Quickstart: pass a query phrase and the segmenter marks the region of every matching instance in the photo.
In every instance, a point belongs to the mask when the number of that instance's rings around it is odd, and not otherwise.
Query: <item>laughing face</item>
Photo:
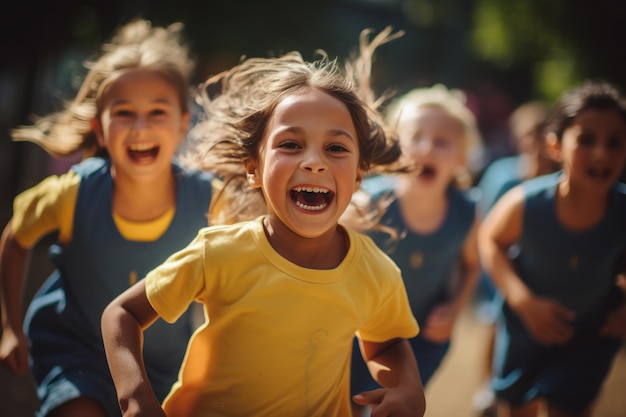
[[[463,146],[463,137],[464,133],[460,122],[438,107],[434,106],[422,106],[417,109],[406,111],[400,122],[398,131],[403,152],[412,159],[417,169],[417,181],[424,186],[437,186],[446,188],[454,178],[457,171],[464,163]]]
[[[341,101],[317,89],[309,89],[285,98],[278,104],[266,129],[265,135],[259,149],[258,160],[247,162],[248,179],[251,185],[262,188],[268,208],[268,219],[274,230],[288,229],[299,236],[307,238],[319,237],[327,233],[334,233],[339,218],[348,205],[360,182],[358,138],[348,109]]]
[[[101,117],[93,122],[100,146],[105,147],[111,158],[114,176],[118,179],[122,177],[138,180],[151,180],[156,175],[169,174],[171,159],[178,146],[184,137],[189,119],[189,114],[182,112],[179,96],[175,88],[161,76],[154,72],[146,70],[133,70],[122,75],[110,85],[102,96]]]
[[[557,156],[562,162],[565,173],[569,176],[572,186],[583,187],[593,192],[606,192],[620,176],[626,160],[626,124],[620,114],[614,110],[604,110],[590,109],[581,112],[564,132],[560,144],[553,136],[549,138],[549,145],[557,149]]]

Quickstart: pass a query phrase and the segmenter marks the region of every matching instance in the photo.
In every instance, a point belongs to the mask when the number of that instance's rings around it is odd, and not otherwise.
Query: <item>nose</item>
[[[327,165],[322,154],[318,150],[314,149],[310,149],[304,153],[304,157],[301,163],[301,168],[304,170],[314,172],[322,172],[327,169]]]
[[[600,159],[604,158],[610,154],[610,150],[608,145],[603,143],[597,143],[593,148],[593,156],[598,159]]]
[[[137,115],[135,119],[133,129],[139,132],[144,130],[148,128],[148,122],[147,118],[140,115]]]
[[[414,148],[417,154],[422,155],[428,155],[433,149],[433,142],[432,138],[428,137],[423,137],[416,141]]]

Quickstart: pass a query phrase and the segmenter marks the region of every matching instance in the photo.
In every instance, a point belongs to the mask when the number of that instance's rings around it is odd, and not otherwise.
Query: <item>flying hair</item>
[[[96,60],[83,63],[88,71],[76,96],[72,101],[65,102],[62,110],[37,119],[32,126],[20,126],[12,131],[12,140],[35,142],[53,156],[66,156],[80,151],[84,158],[96,155],[107,157],[106,150],[99,147],[95,134],[91,126],[91,119],[101,116],[101,100],[108,87],[121,75],[130,70],[146,69],[159,74],[179,92],[181,108],[184,113],[190,109],[189,75],[194,65],[188,56],[188,49],[182,42],[183,24],[175,23],[167,27],[153,27],[149,21],[137,19],[120,28],[113,36],[109,42],[103,44]]]
[[[362,31],[358,56],[348,59],[342,67],[336,58],[331,60],[323,51],[317,51],[321,57],[311,62],[305,61],[297,50],[274,58],[247,58],[232,68],[210,78],[200,86],[197,98],[204,111],[204,118],[190,131],[187,162],[212,172],[223,178],[223,188],[215,202],[210,217],[214,223],[229,223],[252,218],[267,212],[261,191],[248,185],[246,178],[245,161],[256,159],[269,121],[277,105],[286,97],[313,88],[323,91],[344,103],[349,111],[357,133],[360,159],[359,164],[364,171],[392,172],[407,169],[400,160],[401,152],[396,135],[388,129],[378,109],[383,100],[376,99],[370,85],[373,56],[377,47],[401,36],[401,32],[393,33],[389,27],[369,41],[370,30]]]

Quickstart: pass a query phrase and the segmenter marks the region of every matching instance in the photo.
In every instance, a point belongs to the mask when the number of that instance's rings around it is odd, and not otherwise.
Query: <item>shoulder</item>
[[[617,182],[614,186],[611,191],[611,200],[613,204],[621,209],[626,209],[626,184]]]
[[[99,157],[92,157],[87,159],[86,159],[77,164],[73,165],[70,169],[81,177],[85,178],[93,175],[98,174],[106,173],[110,171],[110,161]]]
[[[255,220],[251,221],[246,221],[228,225],[214,225],[202,228],[198,234],[198,238],[204,242],[206,247],[217,248],[217,247],[230,248],[238,248],[236,251],[247,244],[253,241],[252,237],[255,237],[262,233],[262,229],[260,230]]]
[[[483,174],[479,183],[479,186],[494,183],[499,183],[505,180],[518,176],[518,172],[519,156],[515,156],[503,157],[495,160],[488,165]]]
[[[463,207],[464,208],[473,210],[475,208],[478,197],[475,192],[471,189],[467,190],[460,190],[456,188],[451,187],[448,192],[449,197],[450,201]]]
[[[391,195],[394,191],[397,183],[397,177],[392,175],[375,175],[370,177],[365,178],[362,183],[360,189],[368,195],[371,201],[377,201],[384,197]]]
[[[537,177],[523,181],[520,184],[527,194],[535,193],[554,188],[557,186],[560,180],[562,174],[561,171]]]
[[[378,271],[383,270],[392,272],[392,275],[399,271],[397,266],[388,255],[384,253],[370,236],[354,230],[346,229],[348,232],[351,245],[355,245],[359,254],[358,259],[358,266],[369,270]]]

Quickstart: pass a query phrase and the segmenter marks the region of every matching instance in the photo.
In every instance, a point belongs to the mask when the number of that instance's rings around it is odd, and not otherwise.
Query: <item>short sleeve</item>
[[[201,300],[205,285],[205,240],[201,232],[187,247],[172,255],[162,264],[147,274],[145,279],[146,295],[153,308],[163,319],[171,323],[177,320],[194,300]]]
[[[60,176],[52,176],[48,177],[35,186],[19,194],[14,200],[14,210],[11,222],[16,239],[21,246],[29,248],[35,245],[40,238],[53,231],[59,231],[59,238],[61,242],[68,243],[71,237],[74,213],[80,180],[80,176],[73,171],[69,172]]]

